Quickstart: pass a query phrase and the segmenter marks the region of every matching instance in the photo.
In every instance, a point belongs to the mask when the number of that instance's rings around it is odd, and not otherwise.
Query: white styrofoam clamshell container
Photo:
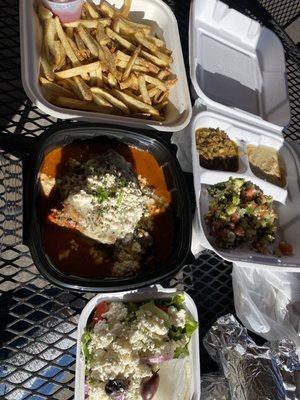
[[[219,0],[193,0],[190,10],[189,47],[190,72],[195,96],[203,106],[200,112],[195,114],[187,129],[191,135],[194,182],[197,208],[196,213],[200,244],[205,248],[213,250],[224,259],[241,264],[247,263],[253,266],[259,266],[267,268],[283,268],[292,271],[300,271],[300,245],[297,241],[297,235],[300,231],[300,220],[296,206],[300,201],[300,188],[299,184],[300,166],[298,157],[290,145],[284,143],[282,129],[290,122],[290,112],[283,47],[278,37],[271,31],[259,25],[259,23],[229,7]],[[254,182],[267,194],[272,195],[279,214],[279,225],[277,243],[281,239],[285,240],[293,246],[294,256],[279,258],[272,255],[264,255],[256,253],[247,247],[224,251],[215,247],[205,225],[204,216],[208,209],[208,200],[207,185],[227,180],[231,176],[240,176]],[[282,189],[256,177],[249,167],[247,156],[240,157],[241,167],[236,174],[209,170],[201,168],[195,142],[195,130],[200,127],[224,129],[242,149],[248,144],[262,144],[277,148],[285,164],[286,180],[286,187]]]
[[[275,134],[282,136],[282,128],[290,122],[290,111],[286,78],[286,73],[283,47],[278,37],[269,29],[261,27],[259,23],[229,7],[219,0],[193,0],[190,11],[190,71],[192,83],[197,96],[201,98],[211,109],[226,113],[230,111],[233,116],[251,123],[261,125]]]
[[[289,143],[282,141],[279,150],[280,155],[285,164],[287,196],[285,205],[275,201],[276,210],[279,216],[279,221],[278,236],[274,246],[276,246],[280,240],[284,240],[293,246],[294,256],[279,258],[273,255],[263,255],[250,250],[248,246],[238,248],[230,250],[225,250],[215,247],[213,240],[210,236],[204,220],[204,217],[208,210],[209,197],[206,189],[209,182],[205,184],[201,183],[201,169],[199,159],[199,155],[196,149],[195,136],[195,132],[197,128],[206,127],[217,127],[228,132],[229,136],[235,132],[239,131],[245,133],[245,137],[252,143],[261,143],[274,146],[275,137],[269,136],[260,136],[257,128],[241,122],[239,120],[223,116],[212,111],[204,111],[197,114],[192,121],[190,125],[190,134],[191,132],[194,185],[196,200],[196,209],[200,232],[199,241],[203,247],[214,251],[223,258],[229,261],[237,263],[246,263],[267,268],[280,268],[284,267],[286,271],[295,271],[300,272],[300,242],[298,238],[300,231],[300,213],[299,209],[300,199],[300,163],[299,156]],[[269,185],[262,180],[255,182],[252,176],[248,179],[258,184],[263,191],[267,194]],[[226,179],[221,178],[217,181],[221,182],[236,174],[229,173]],[[242,173],[235,176],[240,176],[245,178]],[[219,171],[215,171],[216,177]],[[278,146],[280,141],[278,137]]]
[[[90,300],[81,313],[78,324],[77,339],[76,365],[75,388],[75,395],[74,400],[85,400],[85,361],[81,351],[81,338],[83,334],[90,316],[99,303],[103,301],[115,301],[134,302],[151,300],[171,297],[176,293],[176,289],[166,289],[159,285],[155,285],[145,288],[136,290],[113,293],[99,294]],[[190,344],[190,360],[192,371],[192,377],[190,399],[188,400],[200,400],[200,361],[199,338],[198,329],[193,335]],[[192,298],[185,292],[185,301],[184,305],[187,311],[191,314],[194,319],[198,322],[198,315],[197,308]]]
[[[190,120],[191,116],[191,104],[177,21],[174,14],[168,5],[161,0],[133,0],[131,9],[130,18],[134,21],[139,22],[143,21],[152,26],[155,33],[166,41],[167,47],[171,50],[174,61],[171,67],[172,72],[177,75],[178,81],[174,88],[170,91],[170,103],[167,107],[166,112],[166,120],[162,122],[139,119],[135,118],[83,111],[67,109],[55,106],[46,100],[43,95],[38,81],[41,39],[42,38],[40,25],[34,9],[35,0],[20,0],[20,26],[21,48],[22,72],[22,80],[23,86],[30,100],[42,111],[54,117],[59,118],[64,120],[69,119],[93,122],[109,123],[126,126],[149,129],[155,129],[161,131],[178,131],[186,127]],[[123,0],[108,0],[108,2],[119,8],[123,5]],[[100,4],[100,0],[93,0],[95,4]]]

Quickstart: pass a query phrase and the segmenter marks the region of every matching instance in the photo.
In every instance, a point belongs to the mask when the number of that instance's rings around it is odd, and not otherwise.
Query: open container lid
[[[201,98],[209,109],[219,113],[236,117],[242,121],[251,123],[269,130],[273,134],[282,136],[282,129],[290,122],[290,110],[286,78],[285,63],[283,47],[278,37],[269,29],[261,27],[259,23],[229,7],[219,0],[193,0],[190,11],[190,74],[196,96]]]

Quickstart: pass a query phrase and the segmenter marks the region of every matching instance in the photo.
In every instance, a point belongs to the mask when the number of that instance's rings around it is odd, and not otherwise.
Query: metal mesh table
[[[0,152],[0,294],[0,397],[13,400],[30,399],[34,400],[47,399],[67,400],[73,398],[77,319],[82,309],[92,294],[69,292],[53,286],[40,276],[33,263],[27,247],[22,244],[22,161],[8,153]],[[57,121],[34,108],[22,89],[21,80],[19,41],[18,0],[0,0],[0,119],[2,132],[14,135],[23,135],[35,138],[48,126]],[[200,331],[201,337],[218,316],[228,312],[234,312],[231,279],[231,264],[225,262],[207,250],[195,261],[188,265],[174,278],[161,284],[187,290],[193,297],[198,307],[200,322]],[[300,140],[299,94],[300,90],[299,57],[297,49],[281,29],[300,13],[300,2],[296,0],[261,0],[261,3],[251,0],[227,0],[226,2],[240,11],[260,21],[277,33],[284,43],[292,116],[290,127],[284,131],[286,139],[293,141]],[[185,60],[188,60],[188,30],[189,0],[167,0],[178,18]],[[202,348],[201,359],[202,372],[210,371],[215,367]],[[186,178],[191,182],[191,176]]]

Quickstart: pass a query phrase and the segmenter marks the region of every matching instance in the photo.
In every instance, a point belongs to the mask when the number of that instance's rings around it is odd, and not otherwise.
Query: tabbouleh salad
[[[272,197],[265,195],[261,189],[251,182],[240,178],[231,178],[227,181],[211,186],[207,189],[210,196],[209,205],[209,210],[205,218],[206,225],[210,230],[210,235],[215,236],[215,241],[217,246],[224,249],[232,249],[242,244],[250,244],[257,251],[264,254],[268,252],[268,246],[274,242],[277,229],[277,216],[274,210]]]

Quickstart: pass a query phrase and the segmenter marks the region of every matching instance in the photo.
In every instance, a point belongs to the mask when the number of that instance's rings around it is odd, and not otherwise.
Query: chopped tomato
[[[168,313],[168,307],[164,306],[158,306],[158,308],[159,308],[166,313]]]
[[[248,188],[248,189],[244,191],[243,196],[249,201],[250,201],[254,198],[256,191],[254,187],[252,187]]]
[[[234,223],[238,222],[240,218],[238,214],[233,214],[230,216],[230,220],[233,224]]]
[[[282,255],[285,256],[291,256],[293,253],[293,249],[291,245],[283,241],[282,240],[279,244],[279,249]]]
[[[237,227],[234,229],[234,233],[238,236],[242,236],[244,235],[244,231],[241,227]]]
[[[106,301],[102,301],[97,307],[95,311],[94,311],[92,323],[94,325],[102,319],[103,319],[103,314],[107,312],[109,309],[109,305]]]
[[[219,231],[221,227],[221,223],[216,221],[213,221],[211,226],[213,234],[214,233],[215,233]]]

